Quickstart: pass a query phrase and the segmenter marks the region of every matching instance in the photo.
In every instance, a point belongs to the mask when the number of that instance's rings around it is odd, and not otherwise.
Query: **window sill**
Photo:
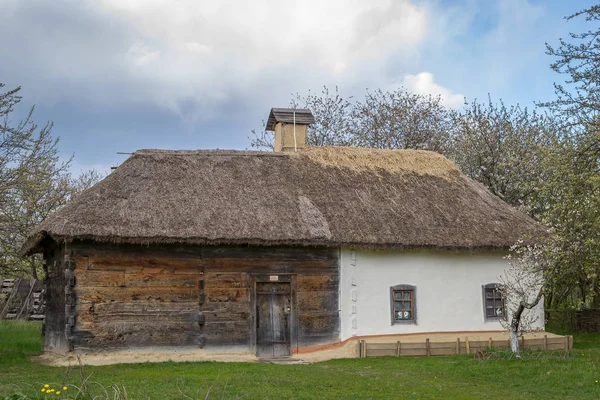
[[[394,320],[391,325],[417,325],[416,321],[414,320],[403,320],[405,321],[399,320]]]

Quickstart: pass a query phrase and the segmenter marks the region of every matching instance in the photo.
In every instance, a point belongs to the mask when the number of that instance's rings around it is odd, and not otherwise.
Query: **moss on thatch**
[[[525,235],[536,235],[544,231],[534,221],[510,207],[479,184],[461,174],[451,162],[438,154],[426,151],[354,149],[326,147],[308,149],[293,155],[242,151],[184,151],[142,150],[137,152],[105,179],[79,196],[36,228],[23,248],[26,253],[39,251],[45,238],[49,237],[57,241],[88,240],[121,243],[183,243],[205,245],[241,244],[260,245],[319,245],[393,249],[425,248],[448,249],[504,249]]]

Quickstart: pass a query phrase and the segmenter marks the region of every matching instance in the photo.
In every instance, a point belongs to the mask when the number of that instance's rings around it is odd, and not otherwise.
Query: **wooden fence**
[[[490,338],[486,341],[477,341],[461,340],[457,338],[456,342],[432,342],[428,339],[423,342],[406,342],[398,341],[395,343],[368,343],[363,340],[358,341],[359,351],[359,357],[396,356],[434,356],[464,354],[477,354],[478,351],[488,348],[511,348],[510,339],[498,340],[494,340]],[[572,336],[552,337],[546,335],[542,338],[519,338],[521,348],[525,349],[548,350],[568,350],[572,349]]]
[[[43,320],[45,310],[44,287],[42,281],[16,278],[18,279],[4,279],[0,281],[0,320],[5,319],[32,319]]]

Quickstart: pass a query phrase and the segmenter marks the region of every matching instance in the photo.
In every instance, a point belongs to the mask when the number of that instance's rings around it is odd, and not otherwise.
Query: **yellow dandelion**
[[[63,391],[67,391],[69,389],[65,386],[63,386]]]
[[[54,389],[48,389],[47,392],[51,393],[55,391]]]
[[[45,384],[44,387],[45,388],[49,388],[50,385],[49,384]]]
[[[61,392],[60,391],[56,391],[56,395],[59,395]]]
[[[598,383],[600,381],[596,380],[595,379],[595,383]]]
[[[47,389],[43,388],[42,387],[41,392],[45,392],[46,390]]]

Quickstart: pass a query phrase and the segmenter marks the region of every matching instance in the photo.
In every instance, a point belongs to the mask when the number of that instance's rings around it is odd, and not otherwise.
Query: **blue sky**
[[[54,134],[60,136],[60,150],[65,157],[75,154],[73,170],[95,168],[105,171],[125,159],[115,152],[130,152],[140,148],[196,149],[224,148],[247,149],[251,129],[260,128],[271,107],[288,106],[292,93],[318,91],[323,85],[339,87],[342,95],[360,98],[366,89],[394,89],[401,86],[413,91],[442,95],[447,106],[459,108],[464,99],[486,99],[488,94],[509,104],[532,106],[535,101],[553,99],[553,82],[561,78],[548,68],[552,59],[545,54],[545,43],[557,44],[559,38],[588,28],[582,19],[566,22],[563,17],[594,4],[590,1],[535,0],[371,0],[305,0],[301,1],[271,0],[235,1],[171,0],[0,0],[0,83],[23,87],[24,108],[36,104],[36,121],[54,121]]]

